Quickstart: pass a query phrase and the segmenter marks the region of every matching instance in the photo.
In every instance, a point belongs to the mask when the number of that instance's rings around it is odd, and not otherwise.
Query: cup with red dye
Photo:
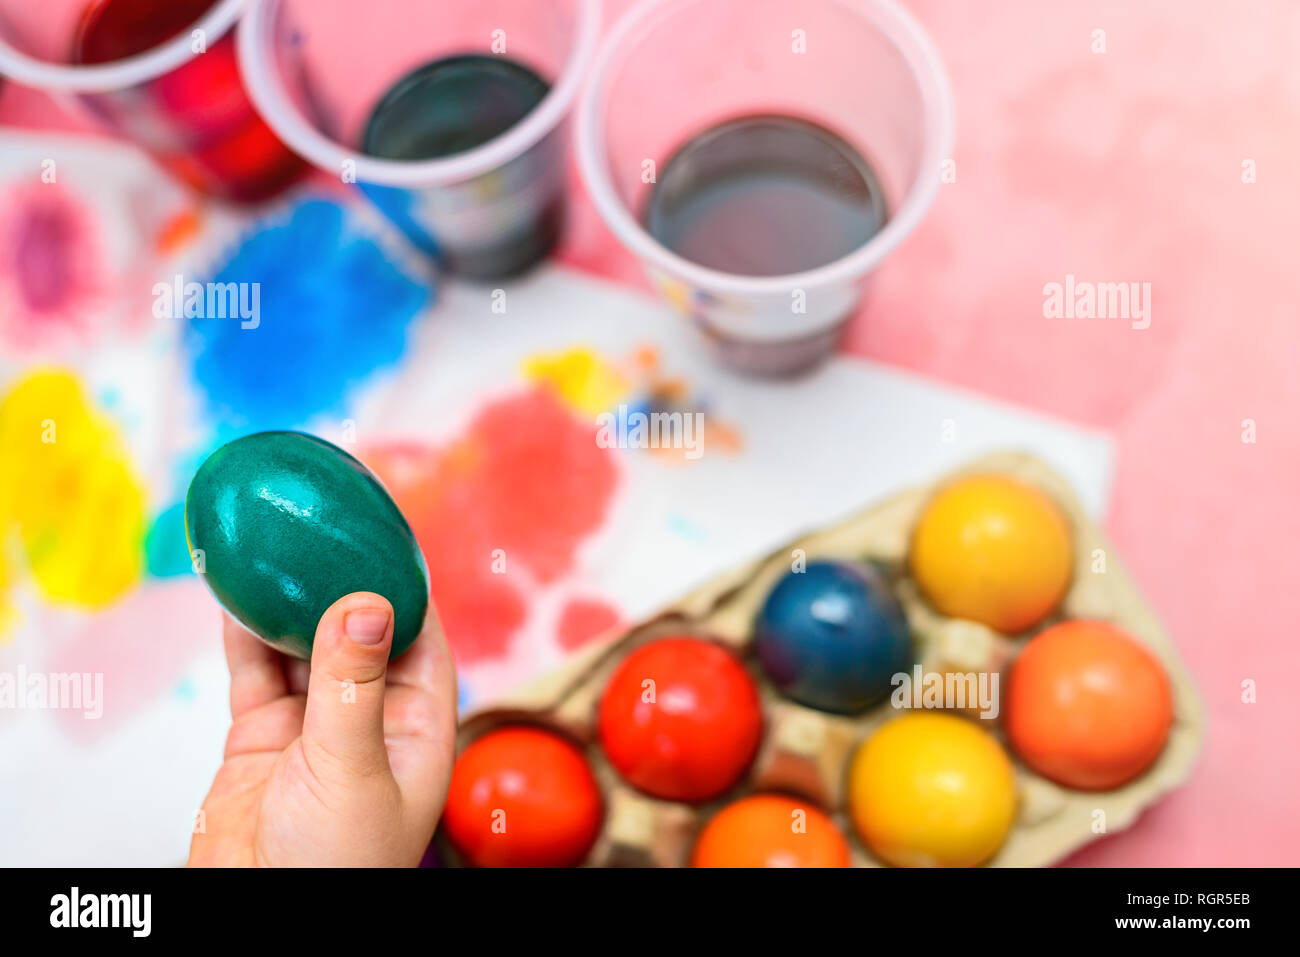
[[[280,141],[253,108],[242,87],[236,60],[234,34],[246,0],[0,0],[0,72],[16,82],[45,91],[76,113],[88,114],[110,131],[141,146],[172,174],[202,192],[233,201],[254,202],[274,195],[306,170],[306,164]]]
[[[248,90],[260,112],[283,139],[327,174],[359,187],[418,247],[446,270],[474,279],[496,279],[523,271],[546,256],[558,240],[563,220],[566,154],[563,124],[596,39],[598,0],[446,0],[436,3],[382,0],[253,0],[239,33],[240,64]]]

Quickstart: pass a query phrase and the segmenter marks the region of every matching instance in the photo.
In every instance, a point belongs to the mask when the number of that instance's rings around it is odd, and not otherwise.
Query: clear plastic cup
[[[952,144],[952,99],[947,79],[935,47],[914,19],[889,0],[642,0],[615,27],[600,51],[576,113],[576,151],[583,178],[596,208],[620,241],[639,257],[656,288],[701,328],[725,365],[753,374],[788,374],[812,366],[835,349],[843,325],[859,306],[869,275],[915,227],[935,197]],[[658,241],[644,226],[641,218],[653,186],[645,169],[662,169],[680,147],[700,134],[736,117],[778,113],[812,121],[838,134],[866,159],[882,185],[890,218],[881,230],[847,255],[819,267],[786,275],[755,276],[724,273],[685,259]]]
[[[240,83],[232,32],[243,10],[243,0],[0,0],[0,72],[20,83],[46,91],[73,113],[91,116],[110,131],[140,145],[173,174],[203,192],[238,201],[257,201],[278,192],[308,167],[279,141],[254,110]],[[165,23],[178,31],[143,50],[117,58],[87,64],[87,50],[111,51],[115,44],[105,37],[110,33],[120,40],[147,36],[149,28],[168,33]]]
[[[520,272],[547,254],[558,238],[563,211],[565,140],[560,130],[597,41],[598,0],[450,0],[431,4],[398,0],[253,0],[240,34],[240,65],[255,106],[283,139],[322,170],[358,185],[414,242],[452,272],[485,280]],[[360,148],[372,113],[388,92],[419,68],[446,57],[465,55],[503,56],[526,67],[548,84],[550,89],[519,122],[478,146],[432,159],[380,159]]]

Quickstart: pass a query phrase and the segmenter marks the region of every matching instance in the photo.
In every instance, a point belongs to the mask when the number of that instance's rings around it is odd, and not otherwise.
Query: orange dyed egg
[[[1106,790],[1125,784],[1146,769],[1164,749],[1172,721],[1172,697],[1169,681],[1159,661],[1146,648],[1115,626],[1097,621],[1070,621],[1049,628],[1029,642],[1014,663],[1010,672],[1005,710],[1006,733],[1012,750],[1037,772],[1067,787],[1084,790]]]
[[[837,868],[849,866],[849,848],[845,838],[827,816],[808,802],[778,794],[760,794],[741,799],[725,807],[708,822],[697,841],[691,860],[692,867],[721,868],[768,868],[772,867]]]

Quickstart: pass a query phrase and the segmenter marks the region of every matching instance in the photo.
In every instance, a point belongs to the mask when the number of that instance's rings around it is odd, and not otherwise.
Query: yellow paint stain
[[[20,381],[0,403],[0,527],[5,551],[16,544],[13,554],[29,569],[40,591],[52,601],[94,608],[111,603],[139,580],[142,571],[145,524],[145,494],[113,422],[93,407],[76,377],[61,371],[40,371]]]
[[[9,589],[12,578],[12,572],[4,548],[0,542],[0,644],[4,641],[4,636],[17,621],[17,611],[8,599]]]
[[[671,306],[681,313],[689,315],[692,310],[692,295],[690,287],[679,281],[660,276],[655,283],[660,293]]]
[[[541,383],[553,389],[564,402],[576,411],[593,416],[614,409],[629,392],[629,381],[616,366],[603,359],[593,349],[573,348],[562,352],[532,356],[524,360],[523,371],[530,382]]]

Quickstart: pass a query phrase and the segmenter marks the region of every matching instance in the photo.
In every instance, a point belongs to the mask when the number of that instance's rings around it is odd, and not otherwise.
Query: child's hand
[[[317,628],[311,664],[283,657],[226,616],[223,635],[231,674],[232,723],[222,764],[205,801],[190,850],[190,866],[414,866],[420,861],[442,809],[450,777],[456,726],[456,689],[451,657],[431,605],[424,631],[407,652],[389,665],[393,620],[389,601],[373,593],[356,593],[340,599],[326,611]]]

